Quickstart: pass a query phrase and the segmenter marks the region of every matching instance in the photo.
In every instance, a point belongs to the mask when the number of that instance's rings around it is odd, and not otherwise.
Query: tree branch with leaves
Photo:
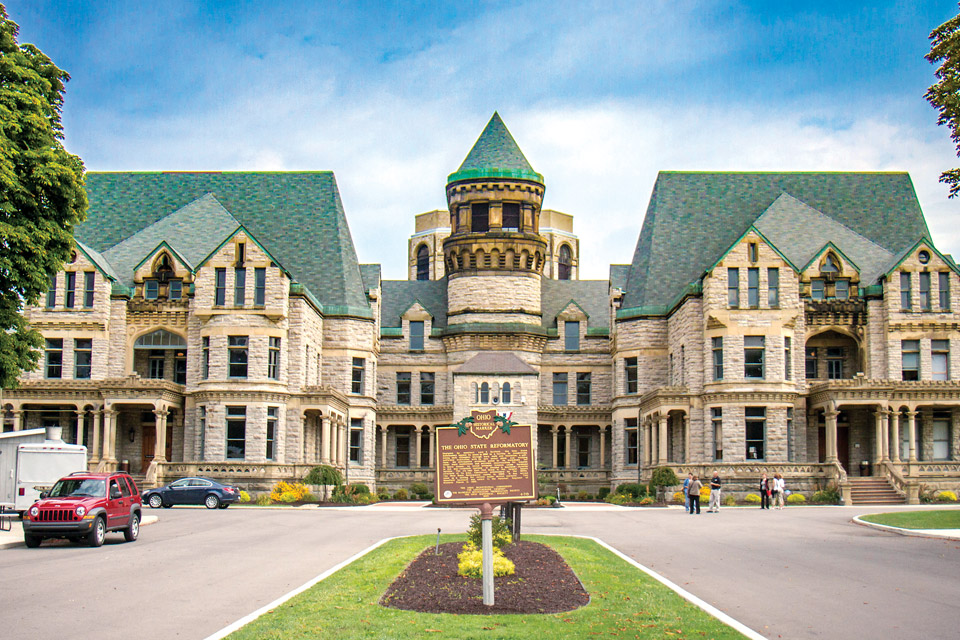
[[[935,73],[937,80],[926,92],[925,97],[939,112],[938,125],[947,125],[950,130],[950,136],[956,147],[958,156],[960,156],[960,14],[935,29],[930,33],[931,51],[925,57],[931,64],[940,64]],[[942,172],[939,181],[948,185],[950,198],[956,197],[960,192],[960,169],[956,168]]]
[[[70,77],[32,44],[18,44],[19,26],[8,18],[4,5],[0,5],[0,386],[13,387],[22,371],[36,368],[43,340],[39,332],[32,328],[23,316],[25,306],[35,304],[48,288],[51,274],[56,273],[73,250],[73,226],[84,219],[87,206],[82,160],[64,150],[61,116],[65,86]]]

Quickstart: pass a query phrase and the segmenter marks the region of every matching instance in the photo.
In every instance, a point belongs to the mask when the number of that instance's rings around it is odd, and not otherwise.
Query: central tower
[[[541,324],[541,281],[547,256],[547,244],[539,231],[541,206],[545,189],[542,175],[534,171],[498,114],[495,112],[459,169],[448,177],[446,194],[451,223],[451,234],[443,242],[444,261],[448,278],[448,323],[510,323]]]

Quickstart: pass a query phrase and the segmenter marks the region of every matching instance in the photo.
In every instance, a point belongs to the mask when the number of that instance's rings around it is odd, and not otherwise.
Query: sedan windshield
[[[48,497],[103,497],[106,495],[105,488],[105,483],[103,479],[64,479],[56,482]]]

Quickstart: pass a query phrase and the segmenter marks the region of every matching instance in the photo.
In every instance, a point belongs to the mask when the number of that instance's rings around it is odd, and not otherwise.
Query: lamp
[[[131,426],[128,431],[128,438],[130,443],[131,443],[135,442],[136,436],[135,431],[135,427]]]

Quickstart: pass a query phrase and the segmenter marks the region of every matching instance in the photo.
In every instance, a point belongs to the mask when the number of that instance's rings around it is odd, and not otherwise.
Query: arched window
[[[429,280],[429,251],[426,245],[420,245],[417,251],[417,270],[416,279],[419,281],[424,281]]]
[[[480,391],[479,404],[488,404],[490,400],[489,391],[489,384],[485,382],[480,385]]]
[[[511,386],[509,382],[505,382],[502,387],[500,397],[502,404],[509,404],[512,402],[511,397]]]
[[[173,269],[170,264],[169,256],[164,253],[161,257],[154,272],[155,277],[161,282],[167,282],[173,274]]]
[[[821,273],[837,273],[839,270],[837,260],[834,255],[832,253],[827,254],[826,259],[821,269]]]
[[[560,247],[558,261],[558,279],[563,280],[571,280],[572,265],[571,251],[568,245],[565,244]]]

